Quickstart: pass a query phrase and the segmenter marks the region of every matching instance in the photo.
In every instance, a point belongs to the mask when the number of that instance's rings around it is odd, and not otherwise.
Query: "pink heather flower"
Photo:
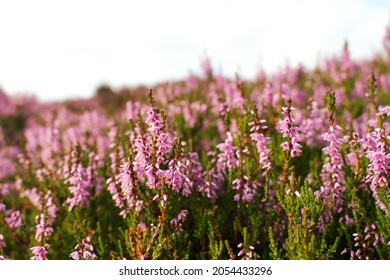
[[[145,171],[145,175],[147,179],[147,183],[146,184],[149,188],[154,189],[158,187],[160,187],[160,183],[158,179],[157,173],[163,172],[161,170],[157,170],[157,168],[154,168],[152,164],[150,164],[146,167]]]
[[[241,178],[235,179],[232,183],[232,189],[236,191],[237,193],[234,197],[234,201],[251,202],[252,202],[257,192],[258,187],[259,188],[260,184],[256,182],[249,182],[249,178],[245,175],[241,180]]]
[[[291,111],[295,110],[295,108],[291,107],[284,107],[283,106],[282,111],[283,120],[282,120],[278,122],[278,127],[284,138],[289,138],[289,140],[282,143],[281,146],[283,150],[288,151],[291,155],[293,157],[299,156],[302,153],[301,146],[299,143],[301,140],[300,136],[298,132],[298,128],[292,126],[294,122],[290,115]]]
[[[132,201],[134,196],[134,195],[133,191],[135,187],[136,183],[135,173],[133,169],[133,164],[130,162],[126,162],[125,164],[121,165],[119,175],[117,176],[119,185],[124,197],[130,205]]]
[[[111,195],[112,196],[112,200],[114,201],[116,206],[121,209],[124,207],[124,200],[116,184],[117,180],[115,178],[115,174],[114,177],[111,177],[107,179],[106,183],[108,187],[107,189]]]
[[[46,166],[50,167],[54,167],[54,161],[55,155],[60,149],[60,139],[59,135],[58,128],[54,126],[47,126],[49,127],[41,126],[33,126],[26,129],[25,132],[26,145],[25,146],[27,153],[34,162],[38,161],[42,161]]]
[[[134,159],[134,169],[136,173],[139,178],[143,178],[145,176],[145,172],[148,165],[150,164],[151,160],[150,161],[152,147],[151,144],[151,138],[146,135],[142,135],[141,130],[138,126],[136,129],[137,132],[137,136],[134,143],[136,150],[136,155]]]
[[[390,242],[386,243],[384,237],[377,232],[375,224],[372,224],[365,227],[363,234],[359,233],[353,233],[354,241],[353,249],[349,248],[345,248],[340,255],[343,255],[350,252],[350,258],[351,260],[356,258],[362,260],[362,259],[369,260],[371,256],[375,251],[374,247],[378,246],[380,242],[385,246],[390,246]]]
[[[182,224],[186,218],[187,214],[188,214],[188,210],[181,210],[177,216],[178,217],[173,218],[170,222],[171,225],[175,227],[177,234],[179,235],[181,234],[183,230],[182,228]]]
[[[80,259],[80,255],[78,251],[74,251],[76,252],[71,253],[69,257],[75,260],[79,260]]]
[[[162,120],[161,114],[157,113],[156,111],[152,106],[147,112],[147,117],[145,122],[147,123],[149,127],[148,130],[151,134],[152,136],[157,137],[163,130],[164,126],[163,119]]]
[[[239,89],[236,82],[231,82],[233,83],[226,83],[224,84],[224,88],[223,90],[225,94],[225,108],[224,108],[226,112],[230,112],[232,109],[236,108],[240,110],[240,111],[244,111],[244,106],[245,102],[240,90]]]
[[[5,222],[10,229],[14,229],[19,228],[22,226],[22,217],[20,211],[8,210],[7,210],[5,214],[6,214],[5,219],[4,217]]]
[[[232,136],[230,132],[227,132],[227,137],[224,143],[218,144],[217,147],[221,152],[218,156],[218,161],[223,167],[224,168],[231,169],[235,168],[237,164],[237,160],[235,157],[235,153],[237,149],[233,144],[233,140]]]
[[[57,215],[58,207],[54,204],[53,199],[51,196],[51,192],[49,189],[43,199],[41,201],[42,193],[38,193],[36,188],[31,188],[33,189],[28,189],[24,190],[21,194],[22,197],[27,197],[33,205],[39,209],[42,212],[46,211],[47,213],[48,224],[52,224],[53,223],[56,216]]]
[[[120,215],[125,219],[128,214],[128,210],[137,211],[141,211],[142,207],[143,201],[137,200],[135,195],[134,190],[137,184],[137,180],[136,175],[134,169],[133,163],[129,161],[121,165],[119,174],[112,177],[107,180],[108,190],[112,196],[112,198],[118,208],[121,209]],[[124,209],[126,205],[128,207]]]
[[[262,106],[260,107],[264,110],[262,111],[269,111],[269,108],[276,108],[279,106],[280,100],[280,96],[277,92],[276,85],[272,82],[270,82],[266,84],[263,91],[263,94],[261,94],[262,102]]]
[[[51,196],[51,191],[49,190],[46,195],[45,194],[44,200],[46,204],[47,218],[47,223],[50,225],[52,225],[57,215],[58,209],[58,207],[54,204],[53,199]],[[41,211],[44,209],[40,209]]]
[[[156,155],[157,161],[156,159],[157,164],[162,164],[165,160],[165,156],[171,151],[172,147],[172,142],[168,133],[164,132],[162,132],[157,136],[156,141],[156,151],[157,149]]]
[[[90,196],[89,190],[93,187],[92,182],[92,178],[91,169],[85,169],[77,160],[75,151],[72,151],[71,156],[71,164],[70,169],[67,165],[65,168],[65,174],[66,178],[65,183],[70,184],[69,190],[72,196],[66,199],[65,203],[69,205],[69,211],[71,211],[75,206],[86,207]]]
[[[186,166],[179,161],[174,159],[169,162],[168,166],[168,170],[157,170],[157,177],[164,177],[166,185],[170,186],[172,190],[178,193],[181,192],[182,196],[187,196],[191,193],[192,187],[192,181],[184,174],[187,174]]]
[[[164,156],[169,153],[172,148],[172,140],[169,134],[165,132],[165,128],[162,116],[154,107],[151,107],[147,114],[146,124],[148,124],[148,130],[155,142],[156,154],[157,160],[156,164],[160,164],[164,162]]]
[[[319,193],[323,198],[326,205],[330,200],[333,201],[333,208],[336,213],[341,209],[343,202],[343,194],[345,190],[345,186],[344,175],[342,169],[344,164],[340,150],[343,141],[342,138],[337,137],[336,133],[342,129],[338,125],[333,125],[329,127],[329,131],[323,134],[322,137],[324,141],[328,142],[328,146],[323,149],[324,153],[327,157],[326,158],[326,162],[323,167],[321,173],[323,184]]]
[[[46,214],[42,213],[36,218],[36,230],[35,239],[40,243],[44,242],[44,238],[52,235],[54,231],[52,227],[50,227],[48,221],[45,220],[45,215]]]
[[[352,151],[350,152],[346,155],[346,160],[348,165],[352,167],[356,166],[358,160],[356,156],[355,152]]]
[[[224,179],[224,170],[221,164],[218,164],[216,156],[216,154],[213,150],[207,153],[207,154],[210,159],[209,159],[213,165],[210,169],[205,172],[205,182],[206,180],[204,187],[200,191],[206,195],[210,200],[214,202],[216,200],[218,191],[222,190]]]
[[[137,226],[137,228],[138,228],[142,231],[146,231],[147,230],[147,226],[143,223],[139,223]]]
[[[243,245],[245,244],[241,243],[239,244],[238,244],[237,248],[241,249],[237,255],[239,257],[243,256],[242,257],[241,259],[244,260],[252,260],[255,253],[253,252],[255,248],[253,248],[255,247],[250,245],[245,246]]]
[[[45,247],[43,246],[37,246],[30,248],[31,252],[35,255],[30,259],[33,260],[47,260],[46,253],[47,255],[47,251]]]
[[[188,157],[185,162],[187,173],[186,175],[197,189],[199,192],[203,192],[205,190],[205,186],[206,182],[205,179],[206,175],[204,171],[203,170],[202,165],[199,161],[199,157],[197,153],[193,152],[188,152]]]
[[[251,131],[250,137],[256,144],[257,149],[259,156],[259,164],[263,165],[262,166],[262,168],[266,173],[270,168],[271,170],[271,164],[269,160],[269,155],[270,149],[266,146],[270,143],[270,139],[269,137],[265,137],[261,132],[261,130],[268,128],[267,127],[261,125],[266,121],[264,120],[260,120],[260,123],[256,124],[255,122],[248,123],[251,127],[250,131]]]
[[[81,244],[77,244],[75,247],[75,251],[70,254],[69,257],[75,260],[93,260],[97,259],[97,257],[93,252],[93,247],[90,243],[91,241],[89,236],[85,237],[87,238],[82,239]]]
[[[387,213],[387,209],[385,205],[380,201],[378,193],[381,187],[385,187],[388,195],[389,188],[388,190],[388,184],[390,177],[390,154],[388,153],[388,149],[386,141],[386,132],[380,128],[376,128],[374,131],[367,135],[364,145],[366,146],[366,155],[369,160],[368,169],[367,167],[368,174],[366,177],[366,182],[370,184],[370,187],[372,191],[377,204],[381,209]]]

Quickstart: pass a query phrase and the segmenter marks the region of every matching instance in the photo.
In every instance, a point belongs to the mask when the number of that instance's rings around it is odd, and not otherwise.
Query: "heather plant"
[[[262,70],[255,79],[228,78],[216,71],[208,58],[202,62],[202,76],[192,74],[183,80],[155,85],[151,91],[144,88],[114,90],[106,86],[99,87],[95,97],[85,100],[74,100],[58,103],[39,103],[32,98],[10,97],[0,90],[0,259],[70,259],[81,260],[104,259],[376,259],[390,259],[390,122],[390,77],[389,28],[383,40],[384,51],[364,61],[353,61],[348,45],[344,45],[339,54],[325,59],[317,68],[310,70],[301,65],[294,67],[288,65],[272,76]]]

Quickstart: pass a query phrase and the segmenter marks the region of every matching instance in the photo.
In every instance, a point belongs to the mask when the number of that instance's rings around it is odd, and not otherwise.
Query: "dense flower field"
[[[390,105],[390,27],[383,41],[384,50],[366,61],[353,61],[346,43],[341,53],[325,60],[314,70],[288,66],[272,76],[261,71],[255,80],[229,79],[214,71],[209,60],[202,62],[203,76],[190,76],[185,80],[160,84],[149,90],[141,88],[113,91],[107,86],[100,87],[94,98],[47,104],[36,102],[34,98],[8,96],[0,91],[0,259],[390,259]]]

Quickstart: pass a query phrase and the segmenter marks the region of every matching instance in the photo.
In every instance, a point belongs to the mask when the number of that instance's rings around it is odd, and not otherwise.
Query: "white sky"
[[[276,71],[288,61],[291,65],[301,62],[309,66],[315,65],[323,56],[337,54],[347,39],[353,58],[368,57],[380,49],[386,25],[390,22],[390,1],[370,0],[265,0],[198,0],[194,1],[166,0],[153,0],[122,1],[118,0],[94,1],[68,0],[64,1],[24,0],[0,1],[0,87],[9,94],[24,93],[34,93],[42,100],[59,100],[70,97],[91,96],[98,85],[107,83],[114,87],[144,83],[152,84],[164,80],[182,78],[190,72],[200,73],[199,65],[206,52],[216,69],[222,69],[224,74],[231,75],[237,72],[247,78],[253,77],[261,65],[266,71]]]

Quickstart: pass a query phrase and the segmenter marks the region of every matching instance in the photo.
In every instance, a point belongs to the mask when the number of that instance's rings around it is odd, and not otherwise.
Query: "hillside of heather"
[[[383,50],[364,60],[353,60],[347,44],[340,47],[340,52],[323,60],[315,69],[287,66],[276,73],[261,72],[253,79],[223,77],[207,59],[201,63],[202,75],[191,75],[181,81],[170,81],[150,87],[112,89],[107,85],[99,87],[93,98],[41,104],[34,97],[8,96],[3,88],[0,92],[0,259],[316,259],[390,259],[390,26],[384,34]]]

